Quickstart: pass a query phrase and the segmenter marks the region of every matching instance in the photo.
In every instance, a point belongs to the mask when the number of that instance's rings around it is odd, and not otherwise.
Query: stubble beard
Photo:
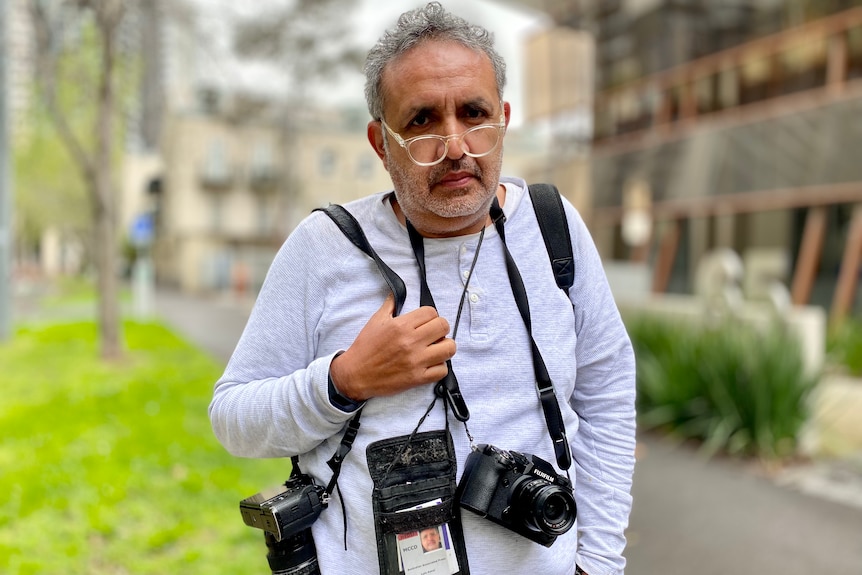
[[[455,222],[486,214],[498,187],[503,154],[499,151],[495,160],[483,170],[477,161],[469,156],[465,156],[457,160],[446,160],[429,168],[420,168],[414,165],[406,166],[392,158],[387,148],[389,172],[395,188],[395,195],[401,209],[407,218],[421,230],[436,233],[444,233],[451,230],[437,228],[424,214],[429,213],[438,218]],[[454,171],[472,173],[478,179],[471,183],[469,187],[448,193],[432,192],[433,187],[447,174]]]

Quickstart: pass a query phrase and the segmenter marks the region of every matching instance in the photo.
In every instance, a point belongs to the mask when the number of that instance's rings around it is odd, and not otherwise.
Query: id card
[[[399,557],[399,570],[406,575],[453,575],[458,572],[458,561],[452,545],[452,540],[447,523],[430,527],[415,531],[397,534]],[[437,499],[402,511],[409,511],[442,504],[441,500]]]

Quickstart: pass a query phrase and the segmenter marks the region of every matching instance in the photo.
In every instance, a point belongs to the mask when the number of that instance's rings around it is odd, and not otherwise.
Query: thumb
[[[387,317],[392,318],[394,313],[395,307],[395,301],[394,296],[391,292],[386,298],[376,314],[374,315],[382,315]]]

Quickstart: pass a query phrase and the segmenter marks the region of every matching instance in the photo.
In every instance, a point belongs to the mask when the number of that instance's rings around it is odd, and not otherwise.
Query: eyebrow
[[[458,104],[457,110],[460,112],[466,109],[471,109],[476,108],[485,109],[491,112],[494,107],[493,103],[482,97],[477,97]],[[407,109],[405,117],[411,119],[420,114],[436,114],[440,108],[439,106],[427,106],[417,105]]]

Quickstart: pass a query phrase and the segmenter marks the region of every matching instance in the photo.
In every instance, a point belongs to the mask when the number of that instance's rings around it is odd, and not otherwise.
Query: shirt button
[[[464,279],[468,279],[470,275],[470,274],[469,270],[464,270],[462,273],[462,275]]]
[[[479,300],[480,299],[478,294],[474,293],[473,292],[470,296],[470,301],[473,303],[477,303]]]

